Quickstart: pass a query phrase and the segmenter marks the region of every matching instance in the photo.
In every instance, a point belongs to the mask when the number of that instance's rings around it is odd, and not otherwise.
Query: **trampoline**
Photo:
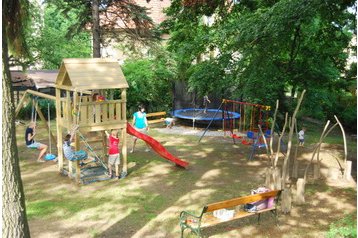
[[[186,109],[179,109],[174,111],[174,117],[182,119],[187,119],[195,121],[199,121],[209,123],[211,120],[216,121],[221,121],[223,118],[222,114],[223,112],[228,113],[230,115],[225,118],[236,119],[240,118],[240,114],[235,112],[219,110],[218,112],[218,109],[207,109],[205,114],[203,109],[188,108]]]

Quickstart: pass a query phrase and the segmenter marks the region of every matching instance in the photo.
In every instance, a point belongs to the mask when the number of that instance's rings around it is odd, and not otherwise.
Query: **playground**
[[[176,126],[172,130],[159,123],[150,130],[150,136],[156,139],[171,153],[186,161],[191,165],[185,170],[164,160],[154,152],[144,152],[145,144],[141,141],[136,152],[128,155],[128,176],[122,180],[109,180],[83,185],[78,184],[57,172],[59,166],[53,161],[42,163],[36,163],[37,151],[30,151],[24,146],[23,134],[25,127],[21,125],[17,126],[17,136],[21,170],[25,193],[28,218],[32,237],[180,237],[179,217],[180,211],[187,210],[198,213],[204,204],[246,195],[265,182],[265,171],[267,160],[264,150],[257,154],[254,159],[249,161],[250,146],[246,146],[239,143],[233,145],[232,138],[220,136],[218,130],[214,136],[209,133],[198,144],[199,135],[189,135],[193,128]],[[285,237],[323,237],[342,221],[348,224],[355,223],[356,205],[356,186],[354,181],[347,183],[327,180],[327,174],[330,167],[339,167],[335,158],[342,158],[343,148],[339,128],[327,137],[320,153],[323,159],[321,167],[321,179],[312,180],[313,173],[310,169],[305,197],[306,203],[302,205],[293,205],[290,216],[279,212],[279,227],[275,225],[274,219],[268,214],[263,214],[260,225],[257,224],[256,217],[251,217],[221,224],[203,230],[204,237]],[[306,162],[310,159],[312,147],[320,133],[319,127],[315,124],[308,124],[307,142],[304,148],[300,148],[298,157]],[[349,159],[356,162],[356,141],[348,140]],[[47,129],[40,126],[38,140],[47,144]],[[99,142],[92,147],[100,151],[102,144]],[[197,237],[186,230],[185,237]],[[127,135],[128,146],[132,139]],[[303,165],[298,172],[303,174]],[[53,130],[56,123],[52,122]]]
[[[45,157],[45,163],[34,159],[39,151],[27,148],[23,139],[24,130],[28,139],[29,121],[17,124],[17,137],[27,210],[32,237],[195,237],[194,233],[208,237],[242,237],[248,235],[255,237],[287,237],[302,236],[321,237],[332,234],[340,227],[351,227],[355,220],[356,204],[356,142],[343,134],[338,119],[331,128],[318,121],[303,121],[307,134],[304,145],[299,146],[297,125],[296,115],[305,92],[302,93],[289,124],[289,133],[284,131],[276,120],[278,101],[273,115],[270,106],[224,99],[218,108],[178,110],[182,119],[192,121],[192,126],[177,120],[169,128],[164,122],[165,111],[148,113],[150,120],[144,121],[146,132],[132,124],[127,115],[127,81],[116,61],[109,59],[64,59],[55,83],[56,97],[31,90],[26,90],[16,108],[17,114],[25,104],[32,105],[31,121],[38,124],[36,142],[49,145],[49,153]],[[107,161],[110,141],[106,135],[112,129],[117,129],[121,152],[121,173],[113,177]],[[50,121],[50,104],[46,118],[38,105],[39,98],[54,100],[56,107],[56,119]],[[106,98],[95,93],[99,90],[118,90],[120,98]],[[90,160],[81,160],[65,151],[72,145],[76,152],[82,150]],[[133,136],[140,140],[135,151],[127,152],[133,142]],[[219,212],[231,212],[229,219],[215,216]],[[265,201],[263,209],[253,203]],[[220,127],[210,127],[215,120]],[[253,205],[255,210],[249,211],[247,205]],[[283,129],[288,122],[286,113]],[[110,72],[102,79],[103,71]],[[198,121],[207,123],[200,127]],[[262,192],[252,192],[260,187]],[[270,198],[274,205],[268,205]],[[37,114],[41,121],[37,123]],[[269,152],[270,148],[277,153]]]

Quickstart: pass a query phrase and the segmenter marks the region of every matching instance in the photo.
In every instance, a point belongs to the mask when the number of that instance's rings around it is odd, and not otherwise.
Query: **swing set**
[[[233,136],[235,131],[240,132],[245,132],[249,131],[254,132],[258,132],[259,129],[258,126],[259,125],[265,130],[269,129],[269,116],[271,108],[270,106],[263,105],[231,100],[224,99],[223,127],[224,135],[228,134],[229,136]],[[239,119],[230,118],[230,114],[224,112],[230,112],[228,111],[237,112],[241,115]]]
[[[64,59],[62,63],[57,77],[55,86],[56,90],[56,96],[54,96],[32,90],[26,90],[19,103],[15,111],[16,116],[27,100],[29,95],[53,100],[56,104],[56,123],[57,137],[56,139],[51,131],[50,125],[45,118],[34,98],[33,99],[32,119],[35,119],[39,115],[49,133],[51,141],[57,142],[58,164],[58,169],[60,173],[75,179],[76,182],[86,184],[92,182],[109,179],[107,175],[108,171],[108,167],[103,159],[107,153],[107,137],[105,134],[105,130],[117,129],[122,130],[121,140],[122,148],[121,164],[123,164],[121,177],[125,177],[127,173],[127,163],[126,130],[127,126],[126,111],[126,91],[128,84],[116,60],[112,59]],[[65,133],[75,126],[78,128],[74,136],[74,143],[75,151],[79,151],[82,143],[94,159],[91,163],[94,162],[100,166],[93,167],[83,167],[80,161],[72,161],[68,160],[68,166],[64,166],[63,141],[64,132]],[[120,99],[114,100],[94,100],[93,95],[99,90],[113,90],[120,89]],[[102,156],[100,156],[90,144],[90,142],[102,142]],[[90,136],[95,134],[100,135],[101,139],[97,140],[88,140],[85,135]]]

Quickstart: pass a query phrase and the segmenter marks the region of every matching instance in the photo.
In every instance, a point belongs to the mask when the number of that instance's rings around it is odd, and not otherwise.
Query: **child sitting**
[[[77,151],[73,151],[71,147],[71,143],[73,139],[74,133],[75,135],[75,129],[76,131],[78,127],[74,127],[69,134],[66,135],[64,140],[63,149],[64,155],[68,160],[73,161],[80,160],[84,160],[88,158],[88,156],[86,152],[82,150]]]

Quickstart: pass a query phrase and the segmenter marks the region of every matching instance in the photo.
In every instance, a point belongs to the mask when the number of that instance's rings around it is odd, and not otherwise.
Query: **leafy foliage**
[[[146,107],[147,111],[168,111],[172,103],[172,81],[176,76],[176,67],[175,62],[165,50],[159,47],[153,54],[155,56],[145,59],[134,59],[126,61],[124,65],[122,66],[123,72],[129,84],[129,87],[127,97],[127,104],[130,113],[136,110],[138,105],[142,104]]]
[[[64,57],[65,58],[83,58],[91,56],[91,46],[90,33],[83,31],[70,38],[66,38],[66,35],[70,26],[76,21],[79,13],[79,9],[74,9],[67,13],[67,17],[57,10],[58,9],[52,5],[48,4],[44,6],[45,10],[44,13],[43,26],[41,27],[39,37],[33,36],[31,43],[35,57],[38,63],[40,62],[41,68],[48,69],[58,69]]]
[[[147,9],[136,4],[135,1],[125,0],[118,1],[116,0],[100,0],[96,1],[86,0],[47,0],[45,1],[56,6],[57,10],[71,19],[71,13],[75,8],[77,12],[75,20],[71,22],[66,35],[69,38],[73,37],[85,29],[89,31],[98,24],[99,26],[99,39],[97,39],[97,33],[94,40],[99,43],[98,47],[103,46],[114,41],[123,45],[133,48],[137,50],[138,45],[142,46],[157,40],[159,36],[157,31],[154,26],[153,20],[148,16]],[[92,10],[98,2],[99,17],[95,17],[94,18]]]
[[[278,98],[284,106],[280,108],[283,112],[293,110],[293,101],[285,95],[289,93],[293,94],[306,88],[307,95],[303,106],[307,113],[317,118],[322,119],[332,117],[336,103],[331,99],[342,98],[342,95],[353,96],[348,88],[348,82],[356,82],[356,78],[347,78],[348,72],[347,67],[348,51],[355,28],[354,13],[351,12],[356,1],[341,1],[335,2],[314,0],[246,1],[241,1],[237,4],[225,1],[185,1],[175,0],[167,11],[169,19],[162,24],[163,31],[170,33],[169,50],[177,54],[179,74],[188,80],[190,88],[204,95],[205,91],[214,89],[225,96],[268,105],[273,105]]]

